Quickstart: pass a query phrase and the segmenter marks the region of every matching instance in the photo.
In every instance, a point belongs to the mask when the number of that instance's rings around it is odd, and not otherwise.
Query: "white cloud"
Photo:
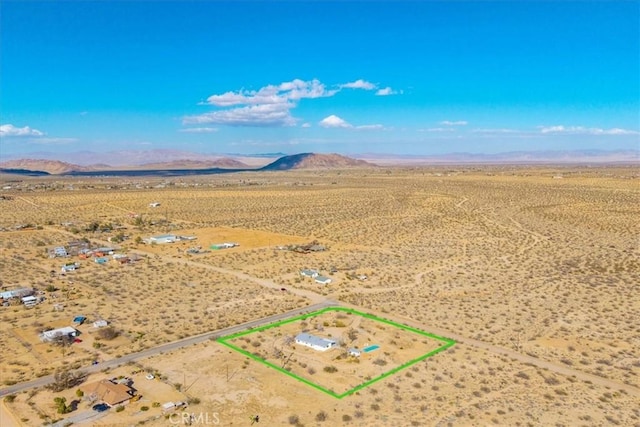
[[[355,80],[357,81],[342,84],[339,86],[340,88],[361,89],[368,90],[372,90],[377,88],[377,85],[362,79]]]
[[[384,87],[386,88],[379,89],[376,93],[377,96],[384,96],[395,95],[399,93],[399,92],[394,90],[390,87]]]
[[[455,130],[454,128],[448,127],[444,128],[440,127],[441,128],[434,128],[418,129],[418,131],[423,132],[454,132]]]
[[[273,85],[269,85],[257,90],[248,91],[243,89],[234,93],[230,91],[219,95],[213,95],[207,98],[206,104],[214,105],[220,107],[226,107],[244,105],[285,104],[289,104],[293,101],[307,98],[311,99],[332,96],[338,91],[336,90],[327,90],[324,84],[316,79],[309,81],[305,81],[298,79],[288,82],[284,82],[277,86]]]
[[[351,124],[343,119],[335,115],[330,115],[319,122],[319,126],[326,128],[339,128],[361,130],[385,130],[384,126],[380,124],[365,125],[355,126]]]
[[[444,120],[446,121],[441,121],[439,124],[446,126],[464,126],[468,124],[468,122],[466,121],[450,121]]]
[[[296,108],[300,100],[332,97],[343,89],[352,89],[375,90],[377,85],[362,79],[334,86],[330,89],[317,79],[309,80],[294,79],[277,85],[268,85],[256,90],[248,90],[230,91],[220,94],[210,95],[201,105],[219,106],[220,110],[197,115],[185,116],[182,121],[184,125],[195,124],[220,124],[232,126],[294,126],[298,120],[292,116],[291,111]],[[338,124],[337,126],[327,122],[324,127],[354,127],[350,125]],[[395,93],[391,88],[384,88],[380,94],[388,94]],[[382,125],[367,125],[379,127]],[[191,132],[186,129],[182,132]]]
[[[640,134],[638,131],[618,128],[605,129],[601,128],[588,128],[581,126],[570,126],[556,125],[554,126],[537,126],[541,133],[546,134],[562,134],[585,135],[636,135]]]
[[[291,107],[287,104],[263,104],[261,105],[254,105],[226,110],[207,113],[194,116],[188,116],[183,118],[183,124],[187,125],[194,124],[220,124],[232,126],[253,126],[257,127],[278,126],[294,126],[296,120],[291,116],[290,111]]]
[[[195,128],[190,128],[180,129],[179,132],[190,133],[211,133],[216,132],[219,130],[217,128],[205,127],[199,127]]]
[[[349,128],[353,127],[352,125],[341,118],[335,115],[330,115],[319,122],[319,126],[326,128]]]
[[[36,129],[33,129],[28,126],[25,126],[21,128],[15,126],[11,124],[0,125],[0,137],[17,137],[34,136],[39,137],[44,135],[44,133]]]
[[[303,128],[310,128],[311,126],[311,124],[309,123],[304,123],[300,126]]]

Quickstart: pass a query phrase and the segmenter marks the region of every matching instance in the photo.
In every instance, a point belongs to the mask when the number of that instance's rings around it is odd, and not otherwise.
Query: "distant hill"
[[[230,158],[225,157],[214,160],[178,160],[167,162],[151,163],[143,164],[135,169],[197,169],[220,168],[238,169],[249,168],[248,165],[240,161]]]
[[[19,170],[37,172],[46,172],[49,174],[65,174],[74,171],[85,171],[89,168],[65,162],[54,160],[30,159],[20,159],[18,160],[11,160],[6,162],[0,163],[0,168],[4,170],[7,174],[9,170]]]
[[[0,163],[0,171],[6,173],[27,174],[28,172],[43,173],[54,175],[61,175],[83,173],[123,171],[142,171],[161,170],[165,171],[176,170],[187,170],[210,169],[220,168],[221,169],[249,169],[250,167],[245,163],[229,158],[219,158],[214,160],[178,160],[169,162],[155,163],[150,163],[142,165],[133,165],[118,167],[105,164],[97,164],[85,166],[54,160],[36,159],[24,159],[12,160]]]
[[[369,167],[376,166],[371,163],[336,154],[301,153],[282,157],[275,161],[261,168],[260,170],[270,171],[281,170],[304,169],[326,169],[339,168],[362,167]]]

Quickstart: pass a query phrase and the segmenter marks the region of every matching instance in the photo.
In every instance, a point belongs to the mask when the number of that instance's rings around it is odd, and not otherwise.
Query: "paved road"
[[[309,312],[315,311],[327,307],[340,305],[332,300],[325,300],[325,301],[301,308],[255,320],[245,323],[222,329],[213,331],[169,343],[135,353],[130,354],[94,365],[88,366],[84,368],[80,368],[83,372],[90,373],[94,373],[107,368],[111,368],[153,356],[161,353],[170,352],[177,349],[206,341],[216,337],[232,334],[251,328],[257,327]],[[33,380],[13,385],[0,390],[0,397],[19,392],[33,388],[45,386],[53,382],[53,374]]]

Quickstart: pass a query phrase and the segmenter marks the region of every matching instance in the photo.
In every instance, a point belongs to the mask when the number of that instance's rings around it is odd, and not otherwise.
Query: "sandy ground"
[[[6,403],[2,402],[0,405],[0,424],[4,427],[19,427],[22,425],[16,417],[14,413],[8,408]]]
[[[72,191],[66,182],[29,180],[13,187],[14,199],[1,201],[0,265],[3,287],[36,286],[48,299],[35,309],[1,307],[3,336],[9,338],[0,350],[0,375],[6,384],[49,373],[54,366],[80,366],[98,358],[110,358],[175,339],[299,307],[327,298],[460,340],[453,348],[343,400],[334,399],[213,342],[151,358],[145,365],[158,371],[170,384],[195,382],[188,393],[202,401],[188,410],[217,415],[221,425],[246,425],[249,415],[259,413],[267,425],[636,425],[639,421],[640,355],[636,321],[640,304],[636,283],[640,272],[638,175],[636,167],[586,168],[556,167],[445,167],[435,168],[294,172],[246,176],[205,177],[137,182],[130,180],[74,180]],[[80,270],[62,277],[57,274],[61,261],[44,257],[44,248],[66,243],[72,235],[103,243],[119,231],[129,236],[121,252],[139,253],[141,260],[132,265],[82,263]],[[82,343],[63,350],[36,342],[38,329],[67,323],[77,314],[109,319],[121,334],[114,341],[95,339],[96,333],[84,328]],[[199,255],[186,255],[183,246],[151,247],[135,243],[135,238],[166,233],[199,234],[198,245],[238,240],[240,247]],[[35,406],[28,405],[29,392],[20,393],[10,408],[24,408],[28,425],[39,425],[38,407],[52,401],[52,395],[38,391]],[[328,247],[328,251],[299,255],[276,246],[314,241]],[[327,286],[299,276],[302,268],[315,268],[334,280]],[[81,231],[93,222],[114,227],[110,232]],[[147,425],[167,425],[167,419],[148,419]],[[148,208],[150,201],[160,201],[162,208]],[[24,231],[13,231],[16,225],[33,225]],[[64,311],[54,311],[54,304],[64,304]]]

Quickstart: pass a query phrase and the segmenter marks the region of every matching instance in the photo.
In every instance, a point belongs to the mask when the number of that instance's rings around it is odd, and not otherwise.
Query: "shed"
[[[80,325],[83,324],[86,319],[86,317],[84,316],[76,316],[75,318],[74,316],[73,322]]]
[[[355,348],[350,348],[348,351],[348,353],[350,356],[359,357],[361,356],[361,351]]]
[[[100,328],[108,326],[108,322],[105,320],[95,320],[97,321],[93,322],[93,327],[96,328]]]

